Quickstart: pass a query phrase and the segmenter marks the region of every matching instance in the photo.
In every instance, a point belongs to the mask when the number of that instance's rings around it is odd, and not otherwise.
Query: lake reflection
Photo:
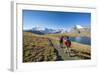
[[[78,42],[84,44],[91,45],[91,38],[87,37],[70,37],[70,40],[76,42]]]

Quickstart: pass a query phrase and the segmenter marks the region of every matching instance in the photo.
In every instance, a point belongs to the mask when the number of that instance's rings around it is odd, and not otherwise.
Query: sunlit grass
[[[47,39],[51,39],[53,43],[56,43],[54,44],[59,45],[59,37],[63,36],[67,36],[74,37],[79,35],[73,34],[74,35],[70,34],[65,34],[67,33],[59,34],[51,34],[41,35],[35,34],[28,32],[23,32],[23,62],[33,62],[48,61],[54,61],[58,60],[59,56],[57,50],[51,45],[49,40]],[[80,59],[89,58],[91,57],[91,46],[82,44],[76,42],[72,42],[71,50],[77,55],[73,58],[79,59],[80,57]],[[64,46],[65,48],[65,45]]]
[[[56,61],[57,60],[57,56],[58,56],[56,51],[52,45],[49,44],[51,43],[47,40],[49,39],[42,36],[37,35],[30,33],[24,32],[26,33],[22,33],[24,34],[23,37],[24,35],[23,42],[24,42],[23,45],[23,62],[32,62],[47,61]]]

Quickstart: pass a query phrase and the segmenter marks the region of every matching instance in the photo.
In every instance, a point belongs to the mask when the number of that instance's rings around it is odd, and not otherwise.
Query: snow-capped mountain
[[[33,26],[32,31],[43,31],[45,29],[41,27],[34,27]]]
[[[56,29],[48,28],[36,27],[33,27],[33,28],[26,31],[32,32],[38,34],[50,34],[61,33],[63,31],[60,29]]]
[[[51,28],[37,27],[32,27],[34,28],[27,30],[25,30],[23,31],[30,32],[37,34],[54,34],[59,33],[64,34],[62,33],[67,33],[80,34],[90,34],[91,29],[89,28],[91,27],[84,27],[80,25],[75,25],[75,26],[71,28],[61,29],[55,29]]]
[[[82,29],[85,28],[80,25],[78,25],[74,26],[78,29]]]
[[[84,31],[84,28],[86,28],[80,25],[76,25],[70,29],[72,30],[70,31],[80,30]]]
[[[72,28],[71,29],[69,33],[74,34],[85,36],[90,36],[91,32],[91,31],[90,27],[84,27],[80,25],[76,25]]]

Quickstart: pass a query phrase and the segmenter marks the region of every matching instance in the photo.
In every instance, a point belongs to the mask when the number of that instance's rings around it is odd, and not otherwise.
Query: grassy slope
[[[85,59],[90,59],[91,58],[91,46],[82,44],[76,42],[72,42],[71,50],[73,53],[77,55],[78,58],[79,56],[81,57],[80,59],[84,59],[85,58]],[[53,43],[57,44],[57,45],[59,45],[59,40],[52,38],[53,41]],[[65,45],[63,45],[64,47],[62,49],[64,50],[66,48]],[[79,59],[79,58],[78,59]]]
[[[71,46],[72,51],[74,51],[78,56],[81,56],[85,58],[91,58],[91,46],[90,45],[84,45],[85,44],[77,43],[77,42],[72,42],[72,46]],[[80,34],[73,34],[73,33],[63,33],[63,34],[47,34],[47,35],[44,35],[49,38],[55,39],[56,41],[54,41],[55,43],[59,44],[59,40],[58,39],[59,39],[59,37],[61,37],[63,35],[64,36],[76,37],[76,36],[84,36]],[[87,35],[87,33],[84,33],[84,34],[86,37],[90,37],[90,35]],[[58,40],[58,41],[57,40]]]
[[[24,32],[24,49],[23,53],[24,51],[23,57],[24,55],[23,60],[25,62],[30,62],[45,61],[53,61],[57,60],[57,56],[58,58],[57,53],[56,51],[55,53],[55,50],[53,46],[51,46],[49,40],[48,42],[48,38],[54,41],[53,42],[53,43],[58,44],[59,44],[59,39],[58,38],[62,35],[60,34],[53,34],[41,35],[33,34],[28,32]],[[76,56],[82,56],[83,58],[87,57],[85,58],[90,58],[91,52],[91,47],[88,45],[84,45],[79,43],[73,42],[72,41],[72,45],[71,48],[73,52],[76,52],[74,53],[78,55]],[[63,34],[64,36],[66,35],[70,36],[67,34]],[[38,43],[39,46],[37,46]]]
[[[76,42],[72,42],[72,48],[76,50],[81,51],[88,53],[90,53],[90,51],[91,47],[88,45],[81,44]],[[48,34],[44,36],[50,38],[54,39],[59,40],[59,36],[60,37],[63,35],[63,36],[67,36],[74,37],[79,35],[72,34],[74,35],[69,34]],[[56,43],[56,42],[55,41],[55,43]],[[80,49],[80,47],[81,47],[81,48]]]
[[[53,46],[52,47],[48,39],[49,38],[46,38],[42,36],[34,34],[27,32],[22,33],[24,34],[23,37],[24,35],[23,39],[24,43],[23,44],[23,62],[32,62],[47,61],[54,61],[58,59],[57,51],[55,50]]]

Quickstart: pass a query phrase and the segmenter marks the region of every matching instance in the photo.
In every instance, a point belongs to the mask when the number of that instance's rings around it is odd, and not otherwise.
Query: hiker
[[[60,41],[60,47],[63,48],[63,40],[64,36],[61,36],[60,39],[59,43]]]
[[[70,56],[71,48],[70,49],[71,45],[71,42],[69,38],[69,36],[66,36],[64,39],[64,43],[66,47],[65,50],[65,54],[67,51],[68,55],[69,56]]]

